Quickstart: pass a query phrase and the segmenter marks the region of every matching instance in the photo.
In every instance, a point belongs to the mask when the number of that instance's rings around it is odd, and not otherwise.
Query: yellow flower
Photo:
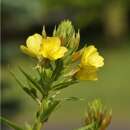
[[[81,66],[83,67],[88,66],[92,66],[96,68],[102,67],[104,64],[104,58],[102,56],[101,57],[97,51],[97,49],[92,45],[89,46],[85,48],[84,49],[81,59]]]
[[[97,51],[97,50],[94,46],[90,45],[92,46],[89,46],[85,48],[84,47],[83,53],[81,57],[81,61],[80,65],[79,70],[76,74],[77,79],[82,80],[95,80],[99,79],[97,77],[97,72],[98,68],[103,66],[104,64],[104,58],[102,56],[101,57]]]
[[[51,60],[55,60],[63,57],[65,53],[66,51],[67,53],[67,48],[61,46],[61,42],[59,38],[57,37],[47,37],[47,38],[42,40],[42,44],[40,53],[42,56]]]
[[[44,38],[39,34],[35,34],[33,35],[28,37],[26,41],[26,46],[22,45],[20,47],[23,52],[28,55],[34,57],[40,57],[38,56],[52,60],[55,60],[63,57],[65,53],[66,51],[67,53],[67,48],[61,46],[61,42],[59,38],[57,37],[50,37]]]
[[[28,37],[26,41],[26,46],[22,45],[20,47],[23,52],[28,55],[34,57],[36,57],[40,55],[40,50],[42,42],[42,36],[41,35],[36,33],[36,34],[33,35]]]

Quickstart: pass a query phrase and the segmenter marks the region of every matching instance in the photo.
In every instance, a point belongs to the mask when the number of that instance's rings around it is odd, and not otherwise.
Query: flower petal
[[[43,39],[41,51],[42,56],[51,60],[55,60],[60,58],[64,56],[64,54],[67,50],[67,48],[59,46],[61,45],[61,42],[59,38],[57,37],[47,37],[47,39]]]
[[[88,61],[88,57],[93,53],[97,51],[97,50],[93,45],[89,45],[91,46],[86,47],[83,52],[81,60],[81,64],[83,65],[87,65]]]
[[[101,67],[104,65],[104,61],[103,63],[104,59],[102,56],[100,56],[98,52],[95,52],[95,53],[90,56],[89,56],[88,60],[88,64],[89,64],[96,67],[96,68]]]
[[[51,58],[55,60],[63,57],[65,53],[66,51],[67,53],[67,48],[63,47],[60,47],[58,51],[52,54],[53,57]]]
[[[51,53],[52,53],[56,52],[59,48],[61,43],[60,44],[60,39],[57,37],[47,37],[47,38],[42,40],[41,54],[44,55],[42,56],[47,58],[50,54]]]
[[[37,53],[35,54],[39,53],[40,48],[41,46],[42,40],[42,36],[39,34],[35,34],[33,35],[28,37],[27,41],[26,42],[27,46],[30,50],[31,51],[34,53]]]
[[[30,49],[29,50],[26,46],[22,45],[21,44],[20,48],[22,51],[24,53],[32,57],[36,57],[35,53],[31,52]]]

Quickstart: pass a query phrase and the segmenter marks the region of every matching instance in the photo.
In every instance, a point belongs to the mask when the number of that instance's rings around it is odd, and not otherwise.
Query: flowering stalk
[[[38,74],[34,78],[20,67],[19,68],[22,74],[26,77],[27,81],[27,85],[22,82],[20,82],[18,78],[12,73],[12,74],[16,80],[22,88],[30,97],[36,101],[38,106],[39,106],[39,110],[37,111],[35,119],[34,124],[26,126],[27,127],[17,129],[17,127],[12,127],[16,130],[41,130],[42,126],[47,122],[50,116],[58,105],[65,100],[69,101],[70,100],[76,100],[79,98],[75,97],[69,97],[64,99],[58,99],[57,96],[60,92],[62,90],[67,87],[69,87],[73,84],[77,83],[81,80],[97,80],[97,73],[98,69],[104,65],[104,59],[98,52],[96,48],[92,45],[83,47],[83,48],[79,50],[78,48],[80,41],[80,34],[78,30],[76,34],[76,32],[72,24],[69,20],[68,20],[61,22],[61,24],[56,28],[55,26],[52,37],[48,37],[44,26],[43,29],[42,34],[37,34],[37,33],[28,37],[26,41],[26,45],[21,45],[20,47],[23,53],[24,53],[31,57],[36,59],[37,60],[37,64],[35,68],[36,73]],[[12,124],[6,120],[2,120],[5,122],[10,125]],[[91,125],[89,124],[88,124],[87,128]],[[83,129],[86,130],[88,129]],[[105,129],[100,129],[103,130]]]

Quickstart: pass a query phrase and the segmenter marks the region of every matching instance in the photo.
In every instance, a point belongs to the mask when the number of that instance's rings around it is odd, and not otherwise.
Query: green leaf
[[[21,68],[19,67],[20,70],[28,80],[29,81],[34,85],[35,88],[36,86],[36,90],[37,89],[42,93],[40,94],[45,95],[45,93],[40,84],[36,81],[34,80],[36,79],[34,79]]]
[[[67,87],[68,87],[73,84],[78,83],[75,79],[73,82],[73,79],[72,81],[64,82],[56,85],[51,88],[54,90],[58,90],[63,89]]]
[[[20,82],[16,76],[11,70],[10,72],[11,74],[19,85],[22,89],[26,86]]]
[[[16,75],[12,72],[11,73],[13,77],[14,77],[16,81],[19,85],[26,93],[30,95],[26,90],[27,89],[29,89],[17,79]]]
[[[48,78],[47,80],[47,75],[45,70],[42,70],[40,74],[41,79],[40,82],[43,86],[44,90],[48,89],[47,88],[48,82],[47,83]]]
[[[2,117],[0,117],[0,121],[6,124],[10,127],[15,130],[24,130],[24,129],[18,126],[14,123]]]
[[[72,57],[73,49],[70,48],[65,55],[63,59],[64,66],[65,65],[69,65],[72,61]]]
[[[61,59],[59,59],[55,62],[56,66],[55,71],[54,69],[51,79],[52,77],[52,81],[56,81],[60,75],[60,74],[63,69],[63,63]]]
[[[69,97],[67,98],[62,99],[65,101],[76,101],[83,100],[83,99],[76,97]]]
[[[26,93],[30,96],[37,102],[38,100],[37,93],[36,95],[36,90],[33,88],[29,88],[25,87],[23,88]]]
[[[11,72],[12,76],[14,77],[16,81],[23,90],[36,101],[37,101],[37,93],[35,88],[29,88],[27,87],[19,81],[13,72]]]
[[[52,75],[53,71],[49,68],[43,68],[39,74],[40,76],[40,80],[38,81],[40,85],[41,84],[44,91],[47,92],[50,90],[50,85],[51,87],[52,81],[53,81],[51,77],[52,77]]]

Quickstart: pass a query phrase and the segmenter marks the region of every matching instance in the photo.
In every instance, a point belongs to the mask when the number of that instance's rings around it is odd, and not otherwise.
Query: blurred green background
[[[2,24],[1,28],[2,32],[2,43],[1,70],[2,74],[1,79],[1,101],[2,115],[20,124],[28,122],[30,123],[33,119],[35,114],[36,106],[35,102],[27,95],[26,95],[11,76],[9,71],[13,70],[23,83],[25,81],[23,77],[17,69],[19,65],[24,67],[28,72],[32,73],[30,67],[34,66],[34,61],[20,52],[19,47],[21,44],[25,43],[26,38],[30,35],[36,33],[41,33],[43,24],[44,26],[45,24],[48,35],[51,35],[55,24],[57,25],[61,20],[67,19],[72,20],[73,24],[75,25],[76,29],[80,28],[81,38],[81,45],[82,47],[85,43],[90,44],[94,44],[105,58],[105,66],[100,70],[99,75],[99,80],[94,82],[90,81],[81,82],[76,85],[66,89],[59,95],[62,97],[72,96],[76,96],[87,99],[85,101],[71,102],[67,102],[60,106],[51,117],[49,121],[46,125],[46,130],[71,130],[79,127],[84,123],[84,119],[85,109],[88,101],[90,101],[95,98],[101,98],[103,102],[104,102],[113,108],[113,117],[111,125],[108,130],[130,130],[130,1],[128,0],[25,0],[3,0],[1,3]],[[3,130],[9,130],[5,126],[1,125]]]

